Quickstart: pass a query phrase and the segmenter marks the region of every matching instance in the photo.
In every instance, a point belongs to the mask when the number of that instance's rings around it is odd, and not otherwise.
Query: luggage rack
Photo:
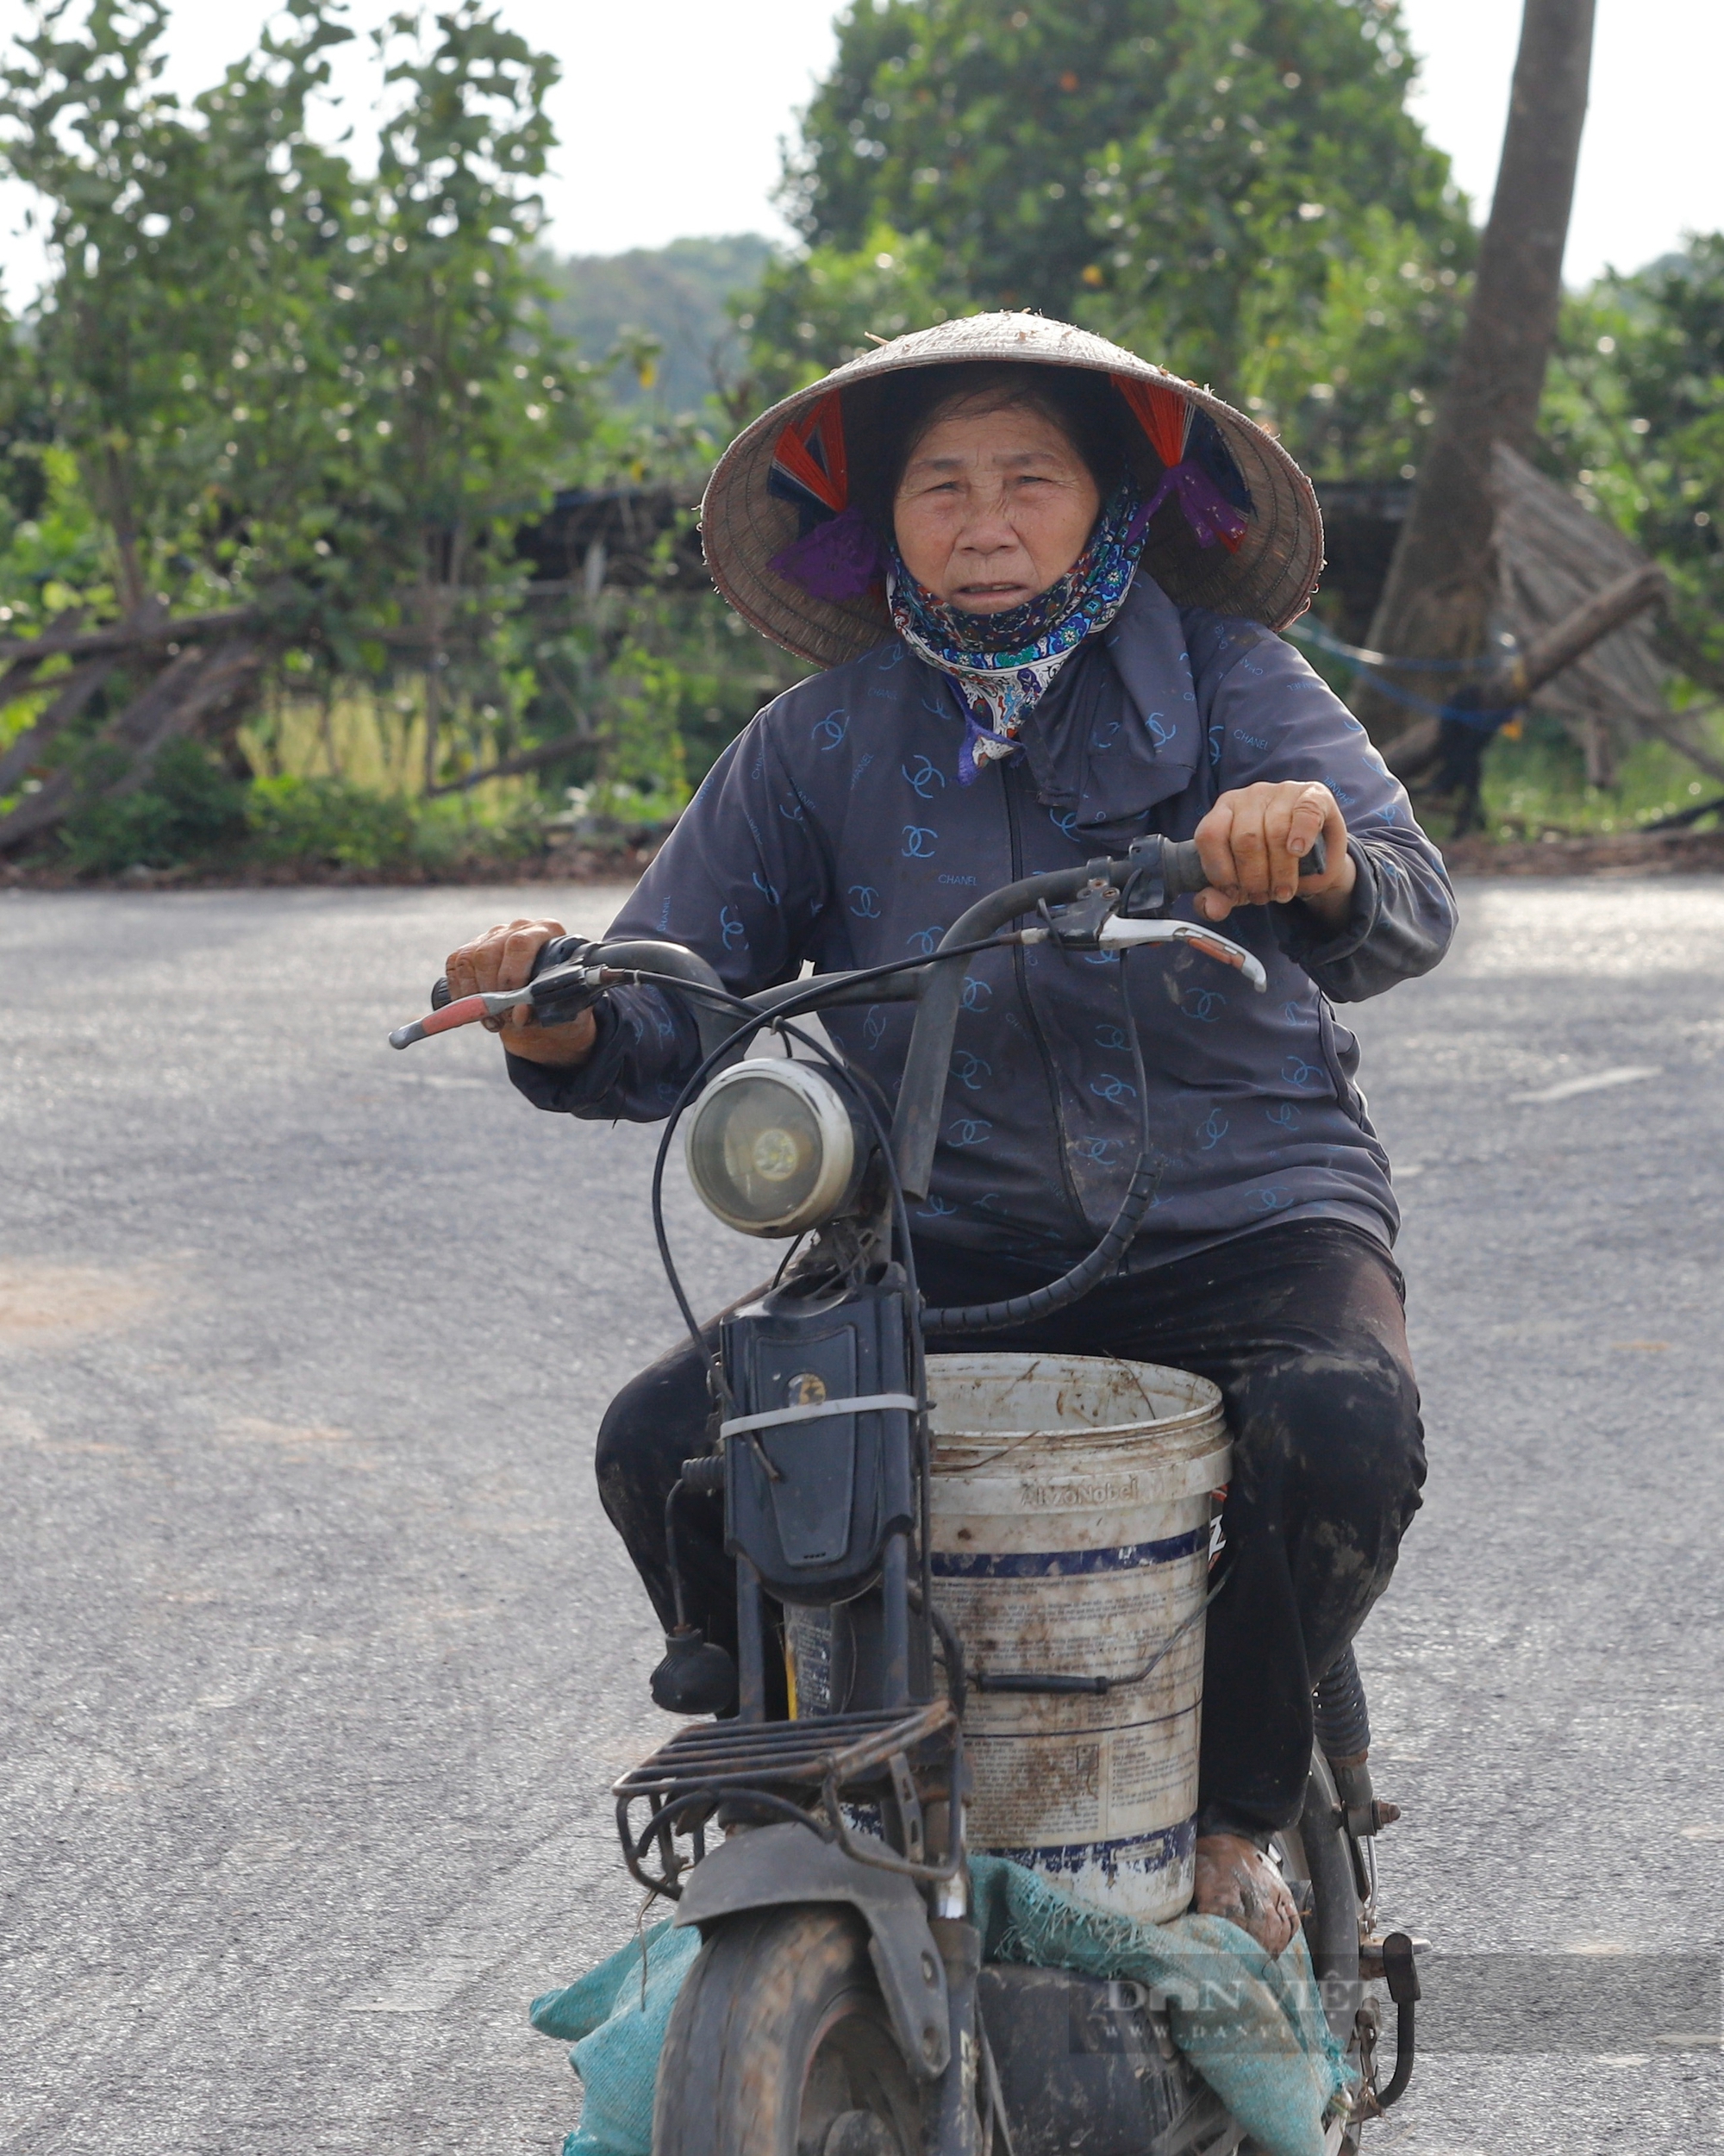
[[[930,1861],[925,1845],[921,1797],[945,1797],[963,1778],[961,1729],[953,1705],[944,1698],[913,1710],[878,1709],[771,1722],[706,1722],[684,1728],[644,1763],[614,1784],[618,1830],[628,1869],[640,1884],[671,1899],[680,1898],[679,1874],[690,1867],[674,1847],[678,1833],[693,1838],[695,1863],[705,1853],[705,1825],[721,1804],[754,1822],[794,1821],[865,1863],[924,1881],[950,1879],[962,1861],[961,1844],[950,1847],[938,1862]],[[899,1825],[902,1852],[846,1818],[846,1805],[887,1797]],[[637,1832],[631,1814],[644,1802],[648,1816]],[[661,1868],[655,1875],[646,1865],[655,1842]]]

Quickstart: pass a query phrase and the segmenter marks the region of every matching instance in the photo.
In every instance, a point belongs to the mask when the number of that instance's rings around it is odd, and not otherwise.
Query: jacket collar
[[[1140,834],[1150,811],[1190,785],[1202,753],[1201,724],[1180,614],[1157,584],[1140,570],[1124,604],[1062,691],[1059,683],[1025,724],[1025,751],[1039,797],[1070,835],[1087,834],[1109,842]]]

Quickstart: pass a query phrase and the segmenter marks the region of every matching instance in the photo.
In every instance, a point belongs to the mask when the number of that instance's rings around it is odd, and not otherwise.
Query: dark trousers
[[[1175,1264],[1106,1283],[1071,1308],[1014,1331],[929,1345],[1115,1355],[1196,1372],[1221,1389],[1234,1443],[1232,1476],[1222,1519],[1230,1571],[1208,1617],[1200,1781],[1202,1824],[1259,1831],[1291,1824],[1300,1814],[1312,1741],[1312,1690],[1387,1584],[1426,1474],[1421,1420],[1405,1332],[1401,1274],[1380,1243],[1346,1224],[1316,1220],[1263,1228]],[[667,1628],[674,1615],[665,1540],[664,1500],[684,1459],[705,1450],[709,1403],[703,1359],[685,1342],[630,1382],[610,1405],[599,1433],[597,1466],[601,1497]],[[678,1506],[678,1553],[690,1622],[734,1647],[734,1577],[721,1547],[721,1506],[696,1498]],[[996,1258],[926,1245],[916,1253],[922,1288],[930,1305],[978,1303],[1021,1292],[1044,1278]]]

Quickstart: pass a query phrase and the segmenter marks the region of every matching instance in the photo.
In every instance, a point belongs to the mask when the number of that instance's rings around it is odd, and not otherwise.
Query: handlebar
[[[686,997],[705,1059],[730,1038],[787,1006],[914,1000],[917,1010],[899,1087],[891,1145],[907,1197],[927,1197],[964,982],[962,969],[938,960],[987,941],[1023,916],[1040,914],[1045,926],[1017,932],[1021,939],[1096,946],[1107,924],[1117,930],[1138,923],[1136,935],[1109,937],[1111,942],[1165,936],[1193,941],[1265,985],[1260,962],[1218,933],[1160,920],[1170,901],[1210,887],[1195,841],[1172,841],[1156,834],[1134,842],[1127,855],[1021,879],[979,900],[954,922],[927,963],[880,978],[877,969],[778,984],[742,998],[732,998],[709,962],[678,944],[634,940],[594,944],[575,936],[550,939],[536,955],[527,989],[452,1000],[447,976],[432,988],[432,1016],[397,1029],[390,1038],[397,1047],[460,1024],[523,1007],[572,1017],[612,984],[641,975],[715,993]],[[1320,835],[1300,864],[1301,879],[1326,871],[1327,851]],[[747,1004],[751,1017],[736,1012],[737,1001]]]
[[[1210,887],[1196,842],[1160,840],[1136,841],[1124,860],[1102,860],[1010,884],[978,902],[949,928],[940,947],[974,941],[1032,909],[1071,901],[1095,885],[1118,891],[1120,910],[1158,911],[1167,901]],[[921,998],[900,1084],[892,1137],[905,1195],[920,1199],[928,1195],[947,1072],[963,989],[962,975],[956,967],[934,967]],[[1300,865],[1301,878],[1323,873],[1327,866],[1327,850],[1320,834]]]
[[[722,984],[713,968],[679,945],[653,943],[604,945],[606,964],[648,967],[656,971],[683,973],[692,981],[721,990]],[[1177,841],[1161,839],[1160,878],[1166,900],[1193,895],[1210,886],[1196,841]],[[534,958],[528,981],[597,947],[575,935],[549,939]],[[803,991],[803,983],[778,984],[746,999],[764,1010]],[[1300,865],[1300,878],[1325,872],[1327,849],[1320,834]],[[432,987],[430,999],[433,1013],[446,1009],[453,999],[447,976],[440,976]],[[866,997],[866,1000],[914,1000],[921,992],[918,985]],[[1134,859],[1129,863],[1093,862],[1083,872],[1086,879],[1099,869],[1140,869],[1144,865]],[[849,999],[836,976],[822,1000],[840,1003]],[[1134,858],[1146,842],[1140,841],[1131,850]],[[919,984],[921,974],[904,977]],[[698,972],[687,971],[691,959]]]

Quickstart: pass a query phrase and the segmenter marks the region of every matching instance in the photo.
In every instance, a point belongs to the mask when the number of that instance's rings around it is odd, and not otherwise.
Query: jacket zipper
[[[1031,997],[1027,978],[1027,962],[1021,945],[1012,949],[1012,963],[1018,995],[1042,1063],[1058,1142],[1062,1178],[1067,1200],[1078,1225],[1080,1242],[1091,1235],[1087,1215],[1071,1171],[1065,1120],[1057,1067],[1051,1046]],[[1003,766],[1001,772],[1009,834],[1012,882],[1020,881],[1025,874],[1019,814],[1010,767]]]

